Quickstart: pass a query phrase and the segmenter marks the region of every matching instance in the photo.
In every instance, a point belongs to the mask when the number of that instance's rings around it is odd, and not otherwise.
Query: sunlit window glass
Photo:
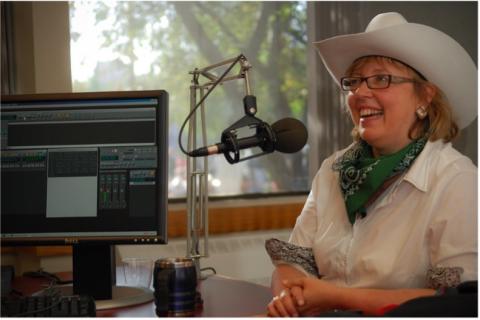
[[[177,140],[180,127],[189,110],[189,87],[192,79],[189,71],[216,63],[243,53],[252,65],[252,92],[257,98],[258,112],[256,116],[269,124],[286,117],[295,117],[306,124],[307,86],[306,65],[307,55],[306,2],[168,2],[142,1],[88,2],[76,1],[70,3],[71,59],[73,91],[151,90],[164,89],[170,93],[169,162],[169,198],[186,197],[186,158],[180,151]],[[308,190],[308,145],[302,151],[292,155],[275,153],[232,165],[228,163],[221,154],[209,157],[209,194],[222,196],[261,193],[282,193]],[[218,87],[206,101],[207,144],[219,143],[222,131],[244,115],[242,100],[245,94],[243,83],[229,83]]]

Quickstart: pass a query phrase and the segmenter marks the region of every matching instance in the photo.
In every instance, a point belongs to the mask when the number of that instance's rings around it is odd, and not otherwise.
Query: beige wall
[[[15,67],[17,83],[16,93],[20,94],[33,93],[72,92],[70,64],[70,52],[69,7],[68,2],[14,2],[13,7],[13,22],[16,63]]]
[[[13,27],[15,63],[14,70],[16,78],[16,86],[15,93],[20,94],[41,93],[72,92],[70,60],[70,50],[69,9],[68,2],[59,2],[13,2]],[[2,253],[1,265],[14,265],[18,274],[27,271],[35,270],[43,266],[47,261],[62,259],[58,257],[41,258],[33,254],[18,252]],[[67,257],[67,265],[71,257]]]

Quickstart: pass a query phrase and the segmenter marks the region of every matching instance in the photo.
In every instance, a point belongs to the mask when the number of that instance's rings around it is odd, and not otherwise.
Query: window
[[[257,117],[270,124],[282,118],[291,117],[297,118],[306,124],[307,88],[306,62],[307,58],[307,2],[123,2],[76,2],[70,2],[71,54],[73,91],[97,91],[166,89],[170,95],[170,117],[169,198],[185,197],[186,188],[185,159],[178,146],[178,135],[180,127],[189,110],[189,89],[191,78],[189,71],[216,63],[243,53],[253,66],[251,70],[253,94],[257,96],[258,111]],[[283,154],[275,153],[232,165],[227,162],[221,154],[209,158],[209,194],[222,196],[242,194],[295,192],[309,190],[308,163],[308,144],[302,151],[294,154]],[[244,94],[243,81],[233,81],[218,87],[208,98],[206,104],[207,142],[212,144],[220,141],[221,132],[244,115],[242,101]],[[185,130],[182,141],[186,141]]]

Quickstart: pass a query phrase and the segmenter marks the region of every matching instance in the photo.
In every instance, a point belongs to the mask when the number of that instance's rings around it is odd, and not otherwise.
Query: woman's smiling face
[[[422,105],[412,82],[392,83],[388,88],[380,89],[370,89],[364,80],[357,89],[348,93],[348,104],[352,120],[358,130],[360,137],[368,143],[372,148],[375,156],[395,153],[410,143],[409,132],[416,120],[415,110]],[[349,76],[366,77],[383,74],[403,77],[404,78],[413,79],[413,71],[407,67],[383,58],[376,57],[364,58],[362,62],[356,64]]]

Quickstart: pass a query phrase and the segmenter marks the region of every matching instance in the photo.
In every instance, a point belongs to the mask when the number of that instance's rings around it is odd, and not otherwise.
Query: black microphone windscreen
[[[306,143],[308,138],[308,133],[306,128],[302,122],[296,119],[292,118],[285,118],[277,121],[271,126],[276,136],[277,140],[275,146],[275,150],[285,153],[294,153],[302,149]]]

